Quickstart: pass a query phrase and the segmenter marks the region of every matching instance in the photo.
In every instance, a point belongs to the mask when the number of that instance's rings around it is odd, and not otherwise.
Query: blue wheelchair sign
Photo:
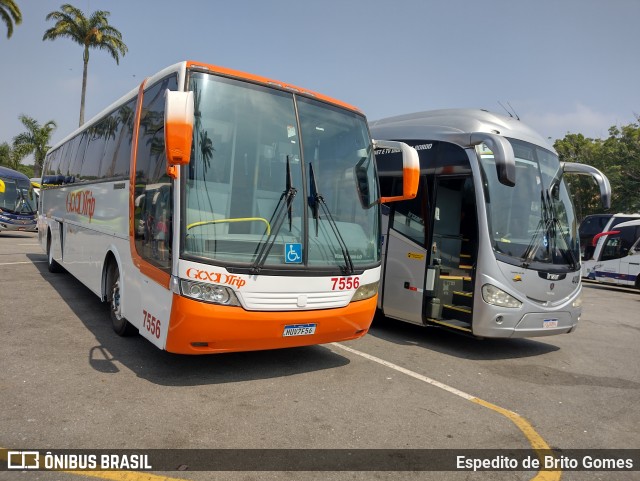
[[[285,263],[302,263],[302,243],[285,243]]]

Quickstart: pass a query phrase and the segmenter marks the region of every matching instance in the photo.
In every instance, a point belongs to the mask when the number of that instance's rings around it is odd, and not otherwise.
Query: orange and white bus
[[[171,66],[152,76],[51,149],[45,161],[38,234],[52,272],[66,269],[109,305],[114,329],[120,336],[138,332],[158,347],[174,353],[199,354],[292,347],[359,338],[367,332],[376,309],[381,257],[380,203],[412,197],[416,194],[419,169],[417,151],[399,142],[376,142],[371,139],[364,114],[348,104],[282,82],[190,60]],[[374,147],[393,148],[403,151],[405,188],[401,196],[392,199],[379,197]]]

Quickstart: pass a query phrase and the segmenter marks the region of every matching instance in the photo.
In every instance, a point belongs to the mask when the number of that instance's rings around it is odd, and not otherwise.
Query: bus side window
[[[425,230],[428,207],[425,195],[426,189],[424,185],[426,181],[425,176],[420,179],[420,185],[417,196],[413,199],[394,203],[395,210],[393,218],[392,228],[408,237],[423,247],[425,242]]]
[[[149,87],[144,93],[140,124],[136,162],[135,198],[140,199],[135,210],[135,247],[141,257],[158,268],[167,270],[171,268],[171,240],[173,209],[171,180],[166,173],[166,163],[164,143],[164,112],[165,98],[164,94],[167,89],[177,91],[177,77],[170,76]]]
[[[621,257],[621,238],[617,236],[608,238],[603,248],[601,259],[603,261],[617,259]]]

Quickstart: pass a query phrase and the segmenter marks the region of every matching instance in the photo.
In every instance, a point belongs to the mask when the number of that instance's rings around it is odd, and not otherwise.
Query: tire
[[[51,233],[49,232],[47,239],[47,260],[48,268],[49,272],[54,273],[59,273],[63,271],[62,266],[58,262],[53,259],[53,255],[51,247]]]
[[[120,300],[120,276],[118,268],[115,263],[111,263],[109,267],[107,279],[108,283],[107,298],[109,305],[110,317],[112,322],[112,326],[117,335],[124,337],[134,335],[138,333],[137,329],[132,325],[122,316]]]

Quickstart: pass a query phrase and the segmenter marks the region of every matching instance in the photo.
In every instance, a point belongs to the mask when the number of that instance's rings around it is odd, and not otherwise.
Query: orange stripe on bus
[[[357,107],[328,96],[306,89],[280,81],[236,70],[195,61],[187,61],[187,68],[196,67],[201,67],[215,73],[260,83],[268,86],[275,84],[287,89],[300,92],[300,93],[309,95],[321,100],[332,103],[356,112],[362,113]]]

